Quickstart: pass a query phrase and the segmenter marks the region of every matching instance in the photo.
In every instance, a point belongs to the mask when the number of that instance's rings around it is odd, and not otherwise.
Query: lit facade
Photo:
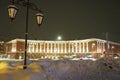
[[[5,42],[4,41],[0,41],[0,53],[4,53],[5,49]]]
[[[78,40],[64,41],[52,41],[36,40],[28,40],[27,49],[27,53],[44,54],[44,53],[47,54],[86,54],[101,53],[106,52],[108,49],[109,53],[120,53],[120,44],[118,43],[113,42],[100,39],[93,38],[91,39]],[[8,42],[6,48],[7,46],[7,48],[6,52],[9,53],[24,53],[24,39],[16,39],[12,40]]]

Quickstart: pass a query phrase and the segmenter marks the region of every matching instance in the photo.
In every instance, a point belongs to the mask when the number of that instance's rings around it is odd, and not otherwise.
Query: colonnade
[[[118,52],[119,52],[119,48],[120,44],[118,43],[113,42],[109,41],[108,40],[108,45],[106,40],[97,39],[93,38],[93,39],[76,40],[64,41],[51,41],[35,40],[28,40],[27,47],[27,52],[30,53],[55,53],[59,54],[68,53],[77,53],[75,54],[80,53],[103,53],[103,52],[108,50],[109,48],[109,51],[114,49],[114,53],[115,51]],[[11,53],[16,53],[23,52],[24,54],[24,39],[15,39],[13,40],[12,40],[8,42],[7,41],[6,48],[6,52]]]
[[[86,41],[76,40],[78,41],[37,41],[39,42],[35,41],[37,42],[32,41],[34,42],[30,41],[28,43],[28,52],[33,53],[56,53],[60,54],[65,53],[89,53],[94,52],[98,53],[96,52],[101,53],[105,48],[105,43],[101,41],[94,42]],[[91,43],[94,43],[94,45],[91,45]],[[95,48],[95,50],[92,49]],[[90,50],[91,49],[93,50]]]

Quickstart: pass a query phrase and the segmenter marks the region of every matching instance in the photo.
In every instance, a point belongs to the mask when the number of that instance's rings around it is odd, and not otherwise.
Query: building
[[[3,53],[4,53],[5,49],[5,42],[0,40],[0,54]]]
[[[77,40],[60,41],[53,41],[37,40],[28,40],[27,49],[27,51],[28,55],[33,54],[31,55],[36,54],[36,57],[38,57],[37,55],[41,56],[40,57],[44,55],[68,55],[77,54],[75,55],[82,54],[95,54],[110,53],[120,53],[120,44],[118,43],[113,42],[100,39],[92,38],[91,39]],[[24,41],[26,40],[22,39],[16,39],[12,40],[8,42],[7,41],[6,52],[9,54],[14,54],[23,53],[24,55]]]

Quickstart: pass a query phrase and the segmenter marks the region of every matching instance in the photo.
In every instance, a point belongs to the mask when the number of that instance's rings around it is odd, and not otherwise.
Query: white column
[[[63,53],[65,53],[65,46],[63,42]]]
[[[32,52],[34,52],[34,42],[32,46],[33,47]]]
[[[79,53],[81,53],[81,42],[79,42]]]
[[[103,51],[105,51],[105,43],[103,41]]]
[[[36,43],[36,52],[38,52],[38,43]]]
[[[41,54],[41,51],[42,53],[41,44],[41,42],[39,46],[40,46],[39,48],[41,49],[39,49]]]
[[[59,44],[59,53],[61,53],[61,41]]]
[[[46,51],[48,54],[48,47],[49,43],[46,43]]]
[[[70,42],[68,43],[69,45],[69,49],[68,47],[69,54],[71,52],[70,47]]]
[[[28,46],[27,51],[30,52],[30,43],[28,43]]]
[[[40,53],[40,43],[38,43],[38,53]]]
[[[59,42],[58,45],[58,53],[60,53],[60,46],[59,48],[60,44]]]
[[[88,51],[88,41],[86,44],[86,45],[87,50],[86,48],[88,54],[89,49]]]
[[[85,53],[85,49],[84,42],[83,43],[83,53]]]
[[[67,53],[71,52],[69,50],[70,45],[69,47],[69,41],[67,44]]]
[[[83,53],[83,42],[81,42],[81,53]]]
[[[99,50],[98,52],[100,52],[100,42],[98,42],[98,46]]]
[[[73,50],[74,48],[74,43],[72,43],[72,53],[75,51]]]
[[[28,43],[28,49],[27,49],[29,53],[30,51],[30,43]]]
[[[103,42],[101,43],[102,45],[101,44],[102,48],[101,52],[103,52]]]
[[[43,53],[44,52],[45,54],[45,41],[43,45],[44,47]]]
[[[102,51],[102,42],[100,40],[100,54]]]
[[[55,43],[55,53],[57,53],[57,43]]]
[[[62,46],[61,48],[62,44],[60,42],[59,47],[60,45],[59,49],[60,47],[60,53],[62,53]]]
[[[52,52],[54,53],[54,47],[55,43],[52,44],[53,48]]]
[[[50,53],[52,53],[52,43],[50,43]]]
[[[55,51],[56,51],[55,47],[56,49],[56,43],[54,43],[54,52],[56,55]]]
[[[45,53],[47,53],[47,47],[46,49],[47,43],[45,41]]]
[[[61,53],[61,41],[59,44],[59,53]]]
[[[75,53],[77,53],[77,43],[76,41],[74,48],[75,46]]]
[[[61,45],[61,51],[63,54],[63,42]]]
[[[65,47],[63,42],[62,45],[62,52],[65,53],[64,51],[66,50],[64,49]]]
[[[65,47],[64,45],[65,49],[64,47],[64,51],[66,54],[66,43],[64,43]]]
[[[77,53],[81,53],[79,51],[79,41],[77,44]]]
[[[101,45],[102,47],[101,51],[102,53],[104,49],[103,46],[104,43],[102,41]]]
[[[58,42],[56,42],[56,53],[58,53]]]
[[[98,53],[98,40],[96,45],[97,47],[96,52]]]
[[[48,50],[47,50],[49,54],[50,52],[50,43],[48,43],[47,48],[48,46]]]
[[[97,53],[99,53],[99,42],[97,40]]]
[[[32,45],[33,44],[29,43],[29,52],[32,53],[31,50],[32,52]]]

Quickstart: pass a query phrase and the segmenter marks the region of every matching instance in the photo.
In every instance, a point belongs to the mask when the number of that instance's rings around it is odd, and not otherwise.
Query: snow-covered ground
[[[100,59],[96,61],[88,60],[54,60],[47,60],[31,61],[33,60],[27,61],[28,67],[27,65],[27,69],[24,70],[22,69],[23,65],[22,66],[23,62],[21,61],[1,61],[0,64],[0,80],[120,80],[120,59],[112,60]]]

